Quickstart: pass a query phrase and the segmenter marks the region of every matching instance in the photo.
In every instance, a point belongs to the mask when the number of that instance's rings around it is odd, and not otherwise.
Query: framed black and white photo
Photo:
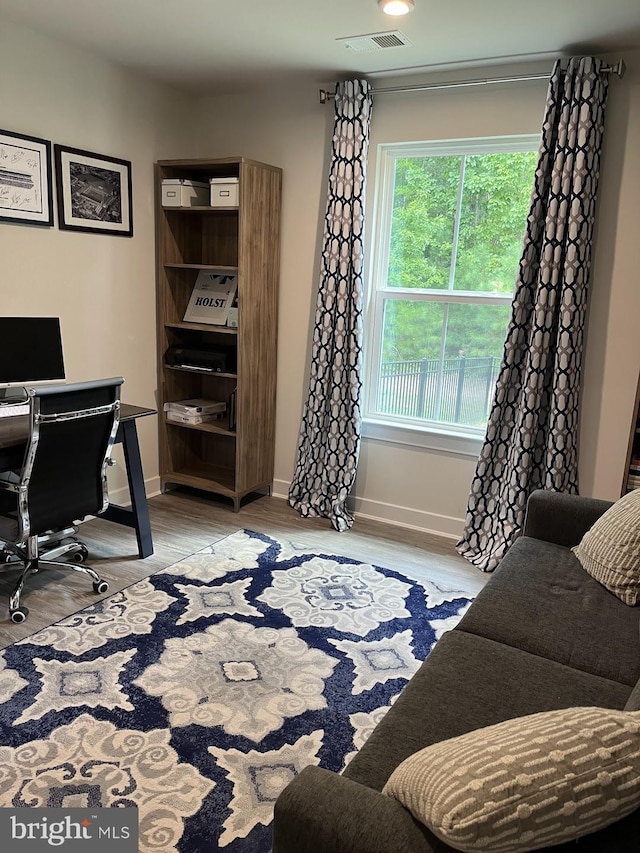
[[[133,233],[131,166],[129,161],[55,144],[54,148],[56,167],[58,214],[58,224],[61,229],[108,234],[131,237]]]
[[[49,226],[53,225],[52,169],[51,162],[51,143],[46,140],[0,129],[0,221]]]

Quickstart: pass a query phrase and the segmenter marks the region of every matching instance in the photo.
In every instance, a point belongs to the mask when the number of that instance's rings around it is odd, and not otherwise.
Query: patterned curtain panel
[[[591,251],[608,80],[601,61],[592,57],[572,58],[564,73],[558,61],[551,75],[531,206],[504,353],[485,440],[472,482],[463,537],[457,544],[458,552],[483,571],[493,571],[505,551],[521,531],[528,494],[538,488],[577,493],[577,443],[583,340]]]
[[[355,80],[337,84],[335,99],[335,117],[325,225],[320,286],[317,299],[308,394],[302,420],[295,471],[289,493],[289,503],[304,517],[317,516],[329,518],[338,531],[348,530],[354,518],[346,508],[346,500],[355,479],[360,443],[361,413],[360,409],[362,342],[364,203],[367,158],[372,97],[369,83]]]

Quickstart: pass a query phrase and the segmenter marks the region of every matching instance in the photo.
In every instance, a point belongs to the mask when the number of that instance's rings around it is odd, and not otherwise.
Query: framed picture
[[[50,141],[0,129],[0,220],[4,221],[49,226],[53,225],[51,146]]]
[[[108,234],[131,237],[133,232],[131,162],[56,144],[54,148],[56,168],[58,215],[58,224],[61,229]]]

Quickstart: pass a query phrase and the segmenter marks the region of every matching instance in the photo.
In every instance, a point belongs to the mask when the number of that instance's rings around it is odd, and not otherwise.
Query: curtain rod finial
[[[612,67],[612,71],[621,79],[622,79],[624,75],[626,70],[626,66],[623,59],[621,57],[618,62]]]
[[[335,93],[323,89],[319,89],[319,102],[324,105],[327,101],[333,98]]]

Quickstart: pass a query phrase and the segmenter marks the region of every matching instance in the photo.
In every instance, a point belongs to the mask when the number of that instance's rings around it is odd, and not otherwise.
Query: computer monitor
[[[7,389],[65,381],[65,374],[63,352],[59,317],[0,317],[0,396],[9,396]]]

